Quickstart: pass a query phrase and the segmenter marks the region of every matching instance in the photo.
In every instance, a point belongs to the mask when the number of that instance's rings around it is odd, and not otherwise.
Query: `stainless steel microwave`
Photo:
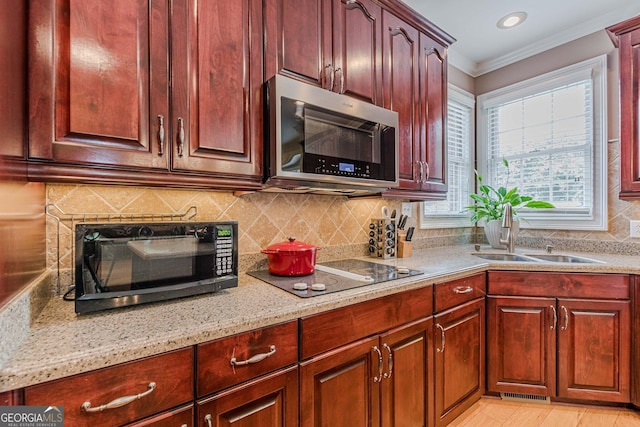
[[[281,75],[277,75],[268,81],[266,90],[268,111],[266,123],[269,141],[266,145],[265,189],[276,188],[305,191],[336,191],[346,193],[374,193],[398,186],[398,117],[397,113],[348,96],[323,89]]]
[[[191,222],[80,224],[76,225],[75,236],[75,312],[84,313],[213,292],[238,285],[238,236],[237,221],[224,222],[196,223]]]

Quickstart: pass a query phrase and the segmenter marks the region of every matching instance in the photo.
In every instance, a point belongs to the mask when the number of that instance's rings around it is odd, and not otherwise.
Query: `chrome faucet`
[[[500,239],[499,242],[501,244],[507,245],[507,252],[512,254],[515,250],[515,236],[512,232],[513,222],[513,215],[512,208],[511,204],[507,203],[504,208],[504,212],[502,224],[502,228],[506,228],[507,232],[506,239]]]

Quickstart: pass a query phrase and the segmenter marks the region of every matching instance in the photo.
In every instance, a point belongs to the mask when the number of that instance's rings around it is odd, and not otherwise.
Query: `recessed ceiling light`
[[[525,12],[514,12],[516,13],[511,13],[501,18],[497,23],[497,27],[503,29],[507,29],[512,28],[521,24],[526,19],[527,15]]]

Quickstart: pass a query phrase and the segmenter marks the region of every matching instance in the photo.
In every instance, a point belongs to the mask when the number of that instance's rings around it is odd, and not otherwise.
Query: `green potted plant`
[[[504,214],[504,210],[507,203],[511,204],[514,217],[516,216],[519,208],[554,208],[554,205],[545,201],[534,200],[533,197],[519,194],[517,186],[509,189],[505,186],[495,188],[482,182],[482,177],[477,171],[475,172],[478,183],[478,193],[469,195],[474,202],[474,205],[466,206],[465,209],[472,212],[470,219],[474,225],[480,221],[484,220],[485,233],[489,242],[493,248],[506,248],[499,241],[502,235],[502,222]],[[503,157],[502,161],[507,170],[507,185],[509,180],[510,173],[508,160]],[[519,227],[519,222],[514,220],[512,233],[517,234]]]

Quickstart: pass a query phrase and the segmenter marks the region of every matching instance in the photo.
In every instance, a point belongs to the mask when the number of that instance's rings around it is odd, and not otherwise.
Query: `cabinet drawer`
[[[197,396],[201,397],[230,386],[297,362],[298,356],[298,335],[297,320],[273,326],[198,345],[197,350]],[[241,363],[250,360],[254,361],[246,364]],[[233,359],[237,364],[230,364]]]
[[[434,294],[434,301],[435,313],[440,312],[480,297],[486,295],[486,281],[485,274],[484,273],[448,282],[435,285]]]
[[[433,288],[425,282],[425,287],[383,297],[321,313],[301,319],[301,358],[306,359],[329,350],[417,319],[431,315],[433,311]]]
[[[193,348],[184,349],[79,375],[25,388],[25,404],[41,406],[64,406],[65,426],[90,425],[122,425],[169,409],[193,400]],[[135,396],[139,394],[145,394],[120,407],[90,413],[82,408],[87,401],[90,409],[98,408],[124,396]]]
[[[489,271],[488,276],[488,293],[494,295],[536,296],[543,297],[564,297],[602,299],[630,299],[630,281],[628,275],[618,274],[584,274],[537,272],[523,272]]]
[[[127,425],[127,427],[190,427],[194,426],[194,404],[185,406],[159,414],[131,424]]]

